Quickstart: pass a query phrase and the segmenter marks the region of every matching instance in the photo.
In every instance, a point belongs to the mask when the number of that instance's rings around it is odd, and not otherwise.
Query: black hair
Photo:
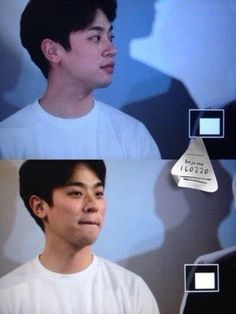
[[[22,45],[27,49],[33,61],[40,69],[45,77],[48,78],[49,68],[49,64],[41,49],[41,44],[44,39],[48,38],[59,43],[68,51],[70,50],[69,34],[73,32],[83,30],[93,22],[98,9],[102,10],[110,22],[113,22],[116,17],[117,4],[116,0],[30,0],[22,13],[20,25],[20,33]]]
[[[44,232],[44,226],[43,222],[39,217],[35,215],[29,203],[30,197],[33,195],[35,195],[46,201],[51,207],[53,203],[52,194],[54,189],[60,187],[65,186],[71,178],[75,169],[79,165],[84,165],[94,172],[104,187],[105,186],[106,168],[104,161],[100,160],[29,160],[24,162],[20,168],[19,172],[20,190],[20,194],[23,200],[26,207],[36,222]]]

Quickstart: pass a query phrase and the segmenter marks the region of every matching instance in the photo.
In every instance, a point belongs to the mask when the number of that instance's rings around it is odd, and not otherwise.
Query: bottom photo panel
[[[211,167],[187,161],[181,165],[175,160],[125,161],[98,160],[1,160],[0,165],[0,310],[1,314],[55,313],[110,314],[116,313],[133,314],[229,314],[236,313],[236,160],[215,160],[211,162]]]

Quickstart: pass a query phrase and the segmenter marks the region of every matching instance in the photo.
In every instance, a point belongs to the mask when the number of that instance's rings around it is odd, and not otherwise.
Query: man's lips
[[[78,222],[80,223],[78,224],[85,225],[93,225],[100,226],[100,223],[98,221],[88,220],[82,220]]]
[[[114,70],[115,64],[113,63],[110,63],[100,66],[100,68],[105,70],[109,72],[113,72]]]
[[[102,67],[100,68],[108,68],[106,67],[114,68],[115,64],[112,62],[108,63],[100,66]]]

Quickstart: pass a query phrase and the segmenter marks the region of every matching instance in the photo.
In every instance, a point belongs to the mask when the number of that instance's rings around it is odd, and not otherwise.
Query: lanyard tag
[[[175,164],[171,170],[171,174],[172,174],[178,186],[178,187],[182,187],[200,190],[207,192],[214,192],[218,190],[218,185],[216,177],[210,160],[202,138],[199,137],[193,140],[190,144],[188,148],[178,161]]]

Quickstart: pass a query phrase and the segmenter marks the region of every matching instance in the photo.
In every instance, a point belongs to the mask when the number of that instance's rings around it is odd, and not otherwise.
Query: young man
[[[28,210],[45,234],[45,248],[39,256],[0,279],[0,314],[35,313],[64,313],[103,314],[118,313],[133,314],[137,313],[148,314],[159,313],[158,307],[154,298],[148,287],[140,277],[129,271],[119,266],[92,254],[91,246],[97,238],[102,227],[105,213],[104,189],[106,168],[104,162],[100,160],[31,160],[24,163],[20,169],[20,194]]]
[[[111,82],[115,66],[115,61],[116,50],[112,42],[113,37],[112,24],[116,16],[116,0],[82,0],[57,0],[53,1],[41,0],[30,0],[21,17],[21,40],[23,45],[28,51],[32,59],[40,69],[48,81],[46,92],[41,98],[0,123],[0,156],[5,159],[46,158],[79,158],[154,159],[160,158],[159,150],[147,130],[142,123],[121,112],[94,99],[92,93],[94,89],[108,86]]]

